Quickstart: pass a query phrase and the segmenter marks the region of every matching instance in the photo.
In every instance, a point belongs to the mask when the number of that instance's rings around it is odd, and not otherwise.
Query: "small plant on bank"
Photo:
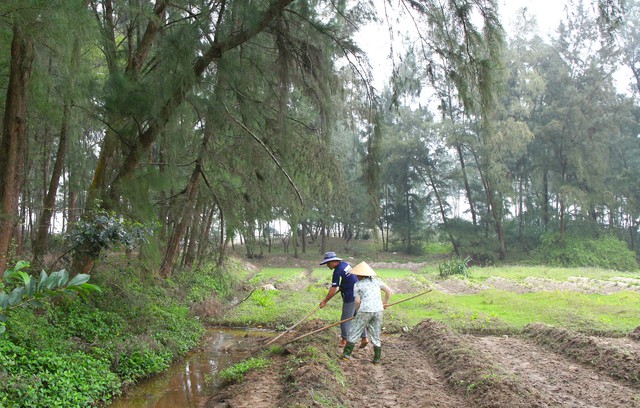
[[[67,270],[62,270],[47,274],[43,269],[38,279],[32,277],[23,270],[29,268],[30,264],[26,261],[18,261],[14,267],[6,270],[3,275],[5,282],[0,282],[0,334],[5,333],[7,317],[6,312],[14,308],[29,305],[42,308],[45,300],[58,296],[66,296],[77,293],[85,297],[91,292],[100,292],[100,287],[87,283],[91,276],[84,274],[79,274],[70,279]],[[9,294],[4,292],[10,290]]]
[[[258,290],[254,291],[251,297],[254,302],[258,305],[262,307],[269,308],[274,306],[275,302],[274,298],[277,292],[273,291],[268,291]]]
[[[465,259],[452,258],[438,265],[438,273],[441,278],[446,278],[453,275],[461,275],[468,278],[470,274],[468,264],[471,259],[468,257],[463,258]]]
[[[270,361],[265,358],[261,357],[259,358],[250,358],[246,360],[221,371],[220,371],[218,375],[222,382],[227,383],[236,383],[242,381],[246,373],[252,370],[260,369],[264,369],[270,365]]]

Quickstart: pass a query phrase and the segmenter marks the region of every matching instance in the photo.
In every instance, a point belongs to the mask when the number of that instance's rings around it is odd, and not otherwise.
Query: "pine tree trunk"
[[[301,251],[303,254],[306,253],[307,225],[308,225],[306,221],[306,220],[302,222],[301,231]]]
[[[195,199],[197,192],[200,173],[200,166],[198,162],[193,172],[186,188],[186,201],[179,213],[181,215],[179,220],[171,233],[165,252],[162,264],[160,268],[160,276],[164,278],[170,277],[172,273],[174,263],[178,255],[180,244],[183,238],[189,222],[193,213],[195,204]]]
[[[206,121],[199,154],[190,178],[185,190],[186,200],[180,212],[179,210],[180,217],[169,239],[165,252],[162,264],[160,268],[160,276],[165,277],[171,276],[173,265],[178,255],[179,249],[179,243],[183,239],[187,226],[191,222],[192,216],[196,209],[196,199],[200,181],[206,156],[209,154],[208,149],[209,144],[213,136],[213,119],[210,115]]]
[[[412,249],[411,223],[410,198],[409,189],[406,185],[405,192],[406,218],[407,233],[406,236],[406,250],[407,254],[411,253]]]
[[[32,69],[33,55],[33,47],[29,37],[18,24],[14,24],[9,75],[9,82],[7,90],[3,126],[2,140],[0,144],[0,148],[3,154],[0,155],[0,273],[4,274],[7,264],[11,240],[18,222],[18,200],[22,175],[23,161],[26,144],[27,106],[28,86]]]
[[[546,228],[549,222],[549,199],[550,195],[549,193],[548,170],[544,168],[543,175],[543,191],[542,214],[543,224]]]
[[[47,244],[51,219],[54,212],[55,202],[59,184],[63,169],[67,147],[68,133],[68,124],[70,111],[70,107],[67,102],[63,108],[63,115],[58,148],[48,190],[43,203],[43,209],[38,221],[38,230],[33,249],[33,265],[35,270],[40,270],[44,265],[44,255],[47,248]]]
[[[298,231],[299,219],[297,216],[291,218],[291,239],[290,243],[293,247],[294,253],[294,258],[298,258],[299,257],[298,246],[299,242],[298,241]]]
[[[324,222],[322,222],[321,225],[321,238],[320,253],[325,253],[327,248],[327,236],[326,229],[324,225]]]
[[[202,215],[203,199],[201,194],[199,194],[196,203],[196,208],[195,215],[192,219],[187,247],[184,256],[184,260],[183,265],[186,267],[192,267],[196,256],[196,250],[197,246],[198,238],[201,234],[200,231],[202,227]]]
[[[456,256],[460,256],[459,248],[456,241],[447,227],[448,225],[448,220],[446,214],[445,206],[445,202],[442,198],[436,184],[436,182],[431,171],[429,171],[428,174],[429,185],[430,185],[433,191],[436,198],[444,227],[445,231],[446,231],[453,248],[454,252]],[[433,168],[430,162],[429,167]]]
[[[461,144],[456,144],[456,150],[458,154],[458,158],[461,166],[461,170],[463,177],[465,189],[465,193],[467,198],[470,209],[470,211],[472,218],[472,222],[474,226],[477,225],[477,221],[475,207],[470,186],[466,169]]]
[[[25,224],[26,216],[28,211],[27,206],[28,201],[23,198],[20,203],[19,218],[19,228],[16,228],[16,233],[14,238],[16,245],[16,250],[15,254],[17,259],[23,259],[24,251],[24,243],[26,235],[28,234],[27,229]],[[22,181],[26,179],[26,175],[23,175]],[[22,191],[22,195],[25,196],[24,191]],[[20,189],[24,190],[21,185]]]
[[[68,231],[72,229],[75,222],[77,218],[76,219],[76,215],[77,193],[70,189],[68,195],[68,203],[67,226]]]
[[[498,250],[499,259],[503,261],[506,257],[506,253],[505,236],[502,224],[502,218],[501,213],[496,202],[495,191],[492,190],[491,186],[487,186],[488,203],[491,211],[495,226],[495,230],[497,235],[499,247]]]

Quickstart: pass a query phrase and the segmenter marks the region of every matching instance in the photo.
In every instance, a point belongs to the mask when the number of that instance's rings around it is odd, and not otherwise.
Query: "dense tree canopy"
[[[616,88],[613,77],[625,63],[637,77],[637,6],[633,1],[624,9],[615,1],[574,2],[551,40],[542,39],[525,11],[513,38],[504,33],[494,1],[487,0],[437,1],[213,0],[144,1],[94,0],[88,2],[24,0],[0,4],[0,89],[4,92],[2,146],[0,154],[0,270],[16,258],[31,258],[36,269],[55,261],[60,254],[72,254],[72,273],[86,273],[110,246],[136,243],[150,273],[168,277],[178,265],[190,266],[211,259],[222,261],[228,244],[241,238],[249,257],[260,256],[274,237],[270,222],[280,219],[289,223],[291,248],[295,257],[308,239],[322,241],[331,233],[350,239],[380,237],[382,249],[421,253],[427,240],[449,240],[456,252],[484,259],[506,259],[515,249],[532,250],[545,232],[566,233],[577,227],[596,235],[609,231],[635,245],[640,205],[636,180],[639,170],[637,80],[631,95]],[[393,68],[387,89],[375,89],[368,60],[353,38],[361,26],[387,17],[394,40],[389,51]]]

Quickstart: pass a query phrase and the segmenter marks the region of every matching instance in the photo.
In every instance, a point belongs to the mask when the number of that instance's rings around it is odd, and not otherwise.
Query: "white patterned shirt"
[[[383,311],[384,309],[381,292],[382,288],[386,285],[382,281],[375,277],[360,279],[354,286],[354,293],[356,297],[360,297],[360,305],[358,311],[361,312],[376,312]]]

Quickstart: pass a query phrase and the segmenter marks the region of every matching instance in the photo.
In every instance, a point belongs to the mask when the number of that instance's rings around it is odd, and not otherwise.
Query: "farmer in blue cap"
[[[353,287],[358,280],[356,276],[350,273],[351,267],[347,262],[338,257],[335,252],[326,252],[323,260],[320,265],[326,264],[328,268],[333,269],[332,284],[328,293],[318,306],[323,309],[329,300],[337,293],[339,288],[343,301],[341,320],[353,317],[355,313],[355,299]],[[341,338],[340,347],[344,347],[347,343],[347,338],[352,321],[341,323]],[[366,331],[362,331],[360,348],[364,348],[368,343]]]

